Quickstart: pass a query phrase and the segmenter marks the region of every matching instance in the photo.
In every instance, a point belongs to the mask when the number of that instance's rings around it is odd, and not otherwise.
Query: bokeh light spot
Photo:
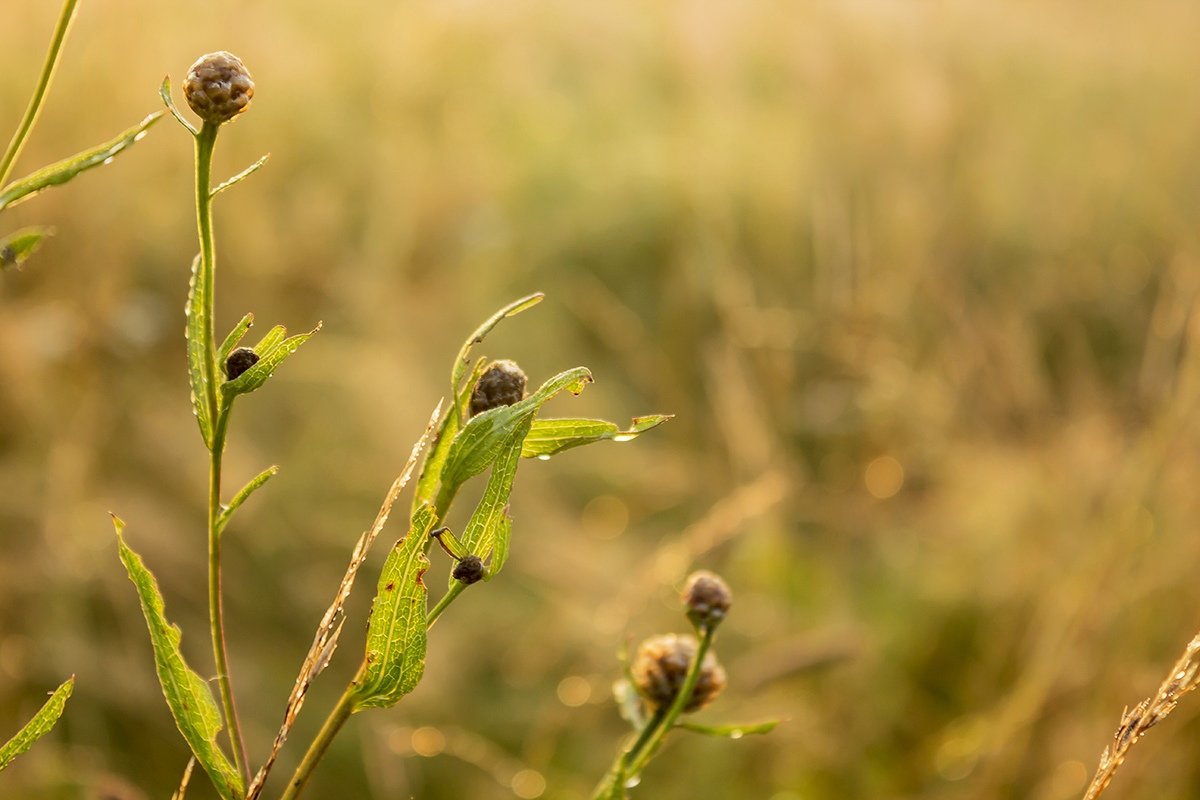
[[[442,754],[446,743],[444,734],[437,728],[426,726],[415,729],[412,734],[412,750],[421,756],[430,757]]]
[[[591,695],[591,685],[586,678],[579,676],[569,676],[562,679],[557,686],[557,696],[562,703],[569,707],[578,707],[587,703]]]
[[[867,466],[864,473],[864,482],[868,492],[877,499],[887,499],[896,495],[903,486],[905,475],[904,468],[897,459],[886,455],[875,458]]]
[[[630,516],[629,510],[625,502],[619,498],[611,495],[600,495],[588,502],[581,514],[581,523],[584,530],[591,536],[598,539],[613,539],[623,534],[628,527]]]
[[[541,796],[546,788],[546,781],[540,773],[531,769],[524,769],[514,775],[511,782],[511,788],[517,796],[526,800],[532,800]]]

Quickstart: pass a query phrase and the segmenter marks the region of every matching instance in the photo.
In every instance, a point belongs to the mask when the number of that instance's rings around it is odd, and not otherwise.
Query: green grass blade
[[[75,678],[73,676],[57,688],[42,707],[20,731],[0,748],[0,771],[6,768],[15,758],[28,750],[40,738],[50,731],[62,714],[66,703],[73,691]]]
[[[427,590],[422,578],[430,564],[424,553],[424,545],[436,519],[431,506],[423,505],[414,515],[407,536],[396,543],[384,564],[369,619],[364,667],[354,693],[354,708],[390,707],[415,688],[423,674],[426,651]]]
[[[156,112],[111,140],[100,145],[43,168],[6,186],[0,193],[0,210],[16,204],[48,188],[65,183],[87,170],[108,163],[117,155],[144,137],[148,129],[162,116],[161,112]]]
[[[258,362],[235,380],[226,382],[221,386],[227,401],[240,394],[245,394],[256,390],[272,375],[276,368],[322,327],[320,322],[316,327],[308,332],[283,339],[264,346],[263,342],[268,341],[277,329],[282,330],[282,326],[277,326],[254,348],[260,357]]]
[[[185,307],[188,368],[193,409],[205,444],[211,448],[212,440],[212,423],[207,399],[209,385],[212,378],[208,374],[208,362],[205,351],[206,296],[210,289],[206,284],[201,266],[201,256],[197,254],[192,263],[188,297]]]
[[[628,441],[672,418],[672,415],[651,415],[633,418],[630,428],[623,430],[615,423],[603,420],[589,419],[539,419],[535,421],[524,443],[521,456],[525,458],[539,457],[546,458],[565,450],[603,440]]]
[[[244,795],[244,785],[240,775],[215,742],[222,727],[221,716],[207,682],[187,666],[180,649],[181,631],[166,620],[164,604],[157,582],[140,557],[125,542],[123,537],[124,523],[114,516],[120,557],[136,590],[149,631],[158,675],[165,699],[178,728],[200,764],[206,771],[223,800],[240,800]]]
[[[40,246],[44,238],[53,234],[53,229],[42,227],[29,227],[20,229],[0,240],[0,272],[11,267],[20,267]]]
[[[247,313],[231,331],[222,343],[218,349],[217,362],[223,365],[231,352],[237,347],[248,331],[252,327],[254,318],[252,313]]]
[[[222,532],[235,511],[256,491],[278,472],[279,466],[273,465],[260,473],[248,482],[233,498],[228,505],[224,507],[217,520],[217,527],[218,533]]]

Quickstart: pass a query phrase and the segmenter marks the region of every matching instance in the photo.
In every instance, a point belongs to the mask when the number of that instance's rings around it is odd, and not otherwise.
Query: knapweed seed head
[[[722,622],[731,606],[732,598],[731,590],[724,580],[714,573],[702,570],[692,573],[688,578],[682,594],[682,600],[688,618],[697,629],[713,629]]]
[[[475,583],[482,579],[484,575],[484,567],[481,558],[476,555],[467,555],[459,561],[452,572],[452,577],[457,580],[467,585]]]
[[[513,360],[497,360],[488,365],[476,384],[470,399],[470,417],[491,409],[511,405],[523,399],[527,380],[526,375]]]
[[[690,663],[698,648],[698,641],[691,635],[665,634],[646,639],[637,649],[631,668],[633,682],[640,695],[654,708],[666,708],[673,702],[684,684]],[[711,649],[702,660],[700,675],[690,699],[683,709],[686,713],[695,711],[709,704],[726,686],[726,675]]]
[[[250,348],[241,347],[232,351],[225,361],[225,370],[228,380],[232,381],[244,373],[258,362],[261,357]]]
[[[203,121],[216,125],[229,121],[248,108],[254,93],[254,84],[246,67],[238,57],[226,51],[219,51],[201,56],[189,69],[184,84],[184,93],[189,106]]]

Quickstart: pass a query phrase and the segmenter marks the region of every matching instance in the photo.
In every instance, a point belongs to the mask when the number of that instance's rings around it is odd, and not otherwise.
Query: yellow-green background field
[[[1180,2],[790,2],[786,0],[289,2],[83,0],[51,98],[17,174],[109,137],[154,110],[163,73],[179,80],[197,54],[223,48],[242,55],[259,86],[250,112],[222,133],[216,172],[228,176],[269,150],[270,165],[218,201],[218,329],[252,310],[260,323],[325,329],[236,412],[227,461],[229,491],[271,462],[283,471],[242,510],[226,536],[226,602],[234,682],[254,763],[264,758],[297,668],[350,554],[446,383],[458,342],[498,305],[538,289],[548,300],[498,329],[485,351],[519,360],[535,381],[582,363],[597,381],[581,398],[558,398],[546,413],[614,418],[669,411],[676,419],[632,444],[602,444],[521,466],[513,499],[514,551],[501,578],[462,597],[432,633],[426,679],[397,709],[356,715],[316,774],[312,798],[507,798],[521,769],[544,776],[546,799],[586,796],[624,732],[608,694],[625,641],[686,626],[673,593],[690,567],[715,568],[734,586],[737,602],[718,643],[731,686],[702,720],[788,719],[772,735],[731,742],[678,734],[634,796],[654,799],[1077,798],[1124,707],[1151,693],[1200,623],[1200,47],[1200,7]],[[189,406],[181,313],[195,240],[189,138],[168,119],[116,163],[5,213],[2,228],[52,222],[58,233],[25,269],[0,278],[0,734],[16,730],[64,676],[79,678],[61,725],[0,777],[2,798],[167,798],[187,758],[156,683],[145,626],[119,560],[107,511],[119,512],[162,585],[191,663],[211,676],[204,577],[205,454]],[[1188,797],[1200,790],[1200,698],[1190,697],[1138,747],[1106,797]],[[0,8],[0,124],[6,137],[25,106],[58,9],[50,0],[6,0]],[[364,573],[340,651],[313,691],[276,776],[279,785],[356,665],[381,544]],[[199,772],[188,798],[214,797]]]

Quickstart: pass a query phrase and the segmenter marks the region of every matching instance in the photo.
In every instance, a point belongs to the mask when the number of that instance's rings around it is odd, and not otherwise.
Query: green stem
[[[316,767],[337,734],[354,711],[353,693],[357,685],[358,676],[350,682],[313,741],[289,782],[280,800],[294,800],[299,797]]]
[[[628,776],[633,777],[638,775],[657,751],[666,735],[674,726],[676,721],[689,701],[701,674],[704,659],[715,637],[715,628],[705,626],[701,631],[701,638],[682,687],[664,716],[661,722],[648,739],[640,753],[629,761]]]
[[[630,747],[620,752],[609,771],[597,786],[592,796],[593,800],[607,800],[613,796],[614,790],[619,790],[619,797],[624,797],[624,788],[629,772],[630,765],[640,754],[642,750],[661,725],[668,711],[661,708],[656,710],[640,731],[638,737]]]
[[[51,42],[36,88],[19,126],[0,161],[0,187],[4,184],[8,177],[16,160],[24,146],[41,110],[47,90],[51,82],[59,60],[64,42],[73,17],[78,0],[65,0]]]
[[[200,280],[204,304],[203,348],[205,355],[206,392],[202,401],[208,406],[209,416],[213,421],[212,439],[209,443],[210,455],[208,508],[208,593],[211,637],[219,687],[234,763],[245,780],[249,780],[248,761],[233,692],[225,641],[220,548],[221,479],[223,455],[231,406],[221,406],[218,397],[218,374],[216,362],[214,324],[215,272],[215,243],[212,220],[212,201],[210,190],[213,155],[218,127],[206,122],[196,137],[196,194],[197,222],[201,252]]]
[[[438,618],[447,607],[467,588],[467,584],[465,584],[460,581],[455,581],[454,583],[440,599],[433,609],[427,615],[427,630],[432,628]]]

